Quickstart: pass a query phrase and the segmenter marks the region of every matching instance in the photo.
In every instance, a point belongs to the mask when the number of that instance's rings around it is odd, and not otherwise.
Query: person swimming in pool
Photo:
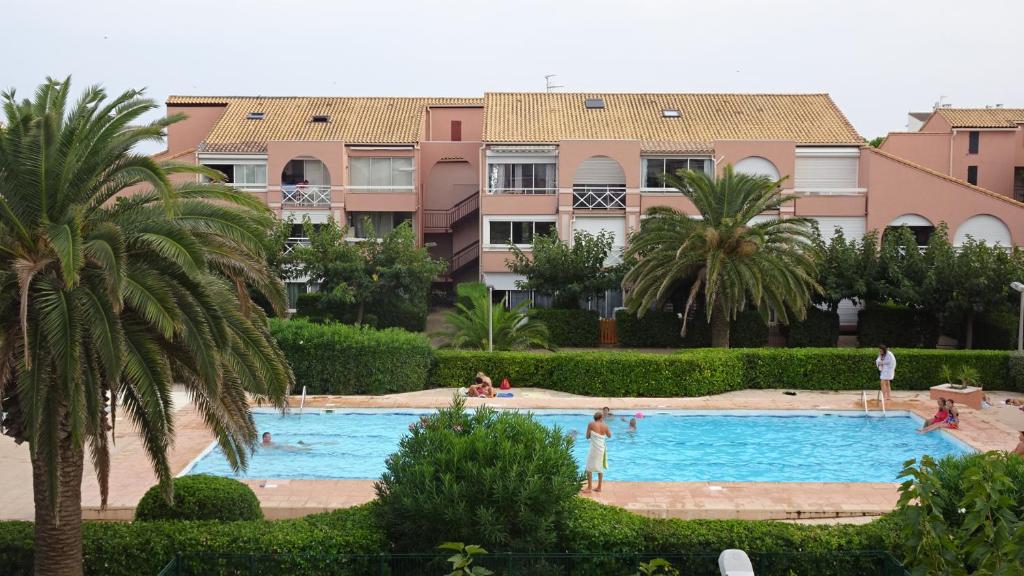
[[[270,449],[286,451],[307,451],[311,449],[311,446],[300,440],[296,445],[292,445],[285,443],[277,443],[273,441],[271,433],[269,431],[265,431],[262,435],[261,447],[264,449]]]

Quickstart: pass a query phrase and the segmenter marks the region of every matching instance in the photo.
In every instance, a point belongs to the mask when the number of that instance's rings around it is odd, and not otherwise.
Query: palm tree
[[[641,317],[654,305],[660,306],[679,285],[690,281],[686,309],[690,311],[701,294],[705,305],[706,319],[711,325],[713,347],[728,347],[730,320],[748,306],[755,307],[766,316],[771,308],[785,324],[791,313],[802,319],[812,295],[816,291],[813,228],[810,220],[805,218],[772,218],[752,224],[752,219],[764,212],[777,210],[787,200],[781,195],[780,182],[761,176],[751,176],[734,172],[731,166],[726,166],[721,177],[716,179],[702,172],[683,171],[665,179],[696,205],[702,219],[692,218],[671,208],[657,207],[650,209],[640,229],[630,240],[625,260],[633,263],[623,280],[629,311]],[[684,314],[682,331],[685,335],[688,314]]]
[[[2,432],[30,445],[35,505],[35,574],[82,574],[80,487],[87,444],[105,505],[110,469],[109,438],[117,412],[125,413],[137,429],[167,498],[172,497],[167,449],[173,439],[172,383],[181,383],[235,469],[244,467],[258,436],[249,409],[249,398],[282,406],[293,378],[281,351],[269,334],[265,314],[250,298],[250,290],[283,311],[285,298],[282,284],[266,268],[261,241],[272,224],[271,213],[255,199],[224,185],[196,183],[193,176],[174,186],[169,175],[192,172],[218,176],[199,167],[157,161],[132,151],[138,144],[162,139],[164,128],[182,118],[175,116],[149,123],[133,124],[157,105],[135,90],[109,100],[103,89],[91,86],[69,107],[70,80],[47,80],[30,100],[17,101],[12,90],[1,95],[5,118],[0,124],[0,399],[6,412]]]
[[[505,300],[498,304],[492,304],[486,291],[468,294],[470,306],[460,302],[456,304],[457,311],[445,314],[446,330],[437,335],[444,337],[446,347],[487,350],[489,346],[489,326],[493,327],[493,350],[522,350],[534,347],[553,349],[547,328],[542,322],[530,318],[527,313],[528,303],[524,301],[511,310],[507,309]],[[491,318],[487,317],[490,310]]]

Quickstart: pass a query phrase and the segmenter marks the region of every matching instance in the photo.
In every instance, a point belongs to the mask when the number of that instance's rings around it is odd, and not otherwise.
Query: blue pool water
[[[922,420],[907,413],[891,413],[885,418],[854,412],[712,412],[694,411],[646,412],[636,432],[628,432],[626,423],[612,418],[613,438],[608,442],[608,480],[628,481],[885,482],[895,482],[904,460],[929,454],[935,457],[962,454],[970,449],[945,433],[916,434]],[[386,456],[396,450],[399,440],[425,411],[408,410],[399,412],[351,411],[282,416],[278,413],[255,413],[258,430],[272,432],[275,442],[295,444],[300,440],[310,445],[307,451],[257,449],[245,477],[263,479],[377,479],[382,473]],[[583,435],[592,413],[536,411],[535,416],[542,424],[579,432],[573,453],[582,470],[588,447]],[[215,448],[198,460],[188,473],[234,476],[220,450]]]

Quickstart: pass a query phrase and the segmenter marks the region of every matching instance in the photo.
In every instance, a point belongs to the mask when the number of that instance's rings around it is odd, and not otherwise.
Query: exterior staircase
[[[475,192],[447,210],[423,210],[423,230],[425,234],[440,233],[451,233],[455,224],[477,212],[479,208],[479,192]]]
[[[456,252],[447,260],[448,265],[442,274],[435,280],[438,282],[451,282],[453,274],[475,261],[479,258],[479,241],[475,241]]]

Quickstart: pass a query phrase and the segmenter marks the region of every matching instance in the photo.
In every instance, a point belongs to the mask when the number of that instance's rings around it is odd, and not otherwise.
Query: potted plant
[[[961,366],[957,376],[960,382],[957,388],[961,390],[965,389],[970,386],[975,386],[980,387],[980,376],[979,372],[976,368],[965,365]]]

